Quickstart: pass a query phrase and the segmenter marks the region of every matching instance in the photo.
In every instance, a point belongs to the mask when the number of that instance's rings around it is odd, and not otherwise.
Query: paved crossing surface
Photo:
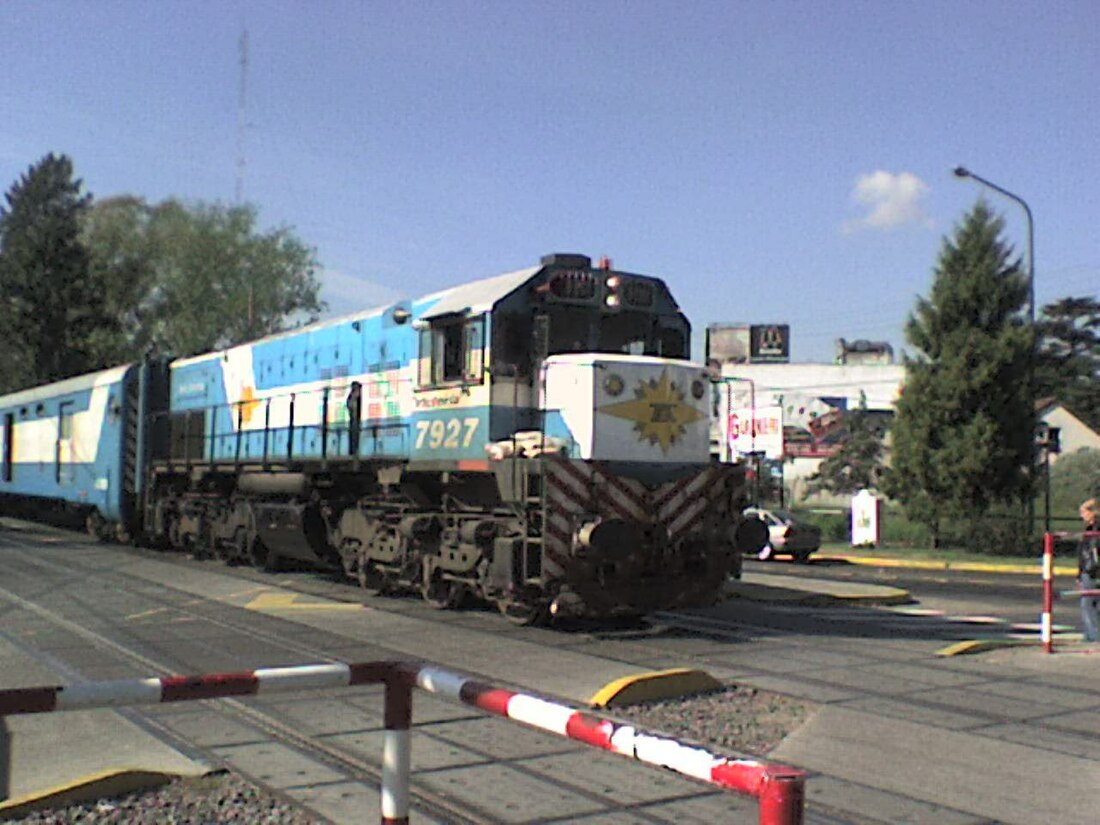
[[[425,658],[511,686],[582,704],[597,687],[626,672],[678,666],[701,667],[721,679],[802,698],[817,707],[809,721],[782,744],[774,757],[809,770],[808,823],[1095,823],[1091,797],[1100,772],[1093,745],[1100,730],[1100,655],[1092,648],[1067,641],[1055,657],[1043,657],[1036,647],[1008,648],[979,656],[937,657],[944,645],[972,636],[974,628],[1009,635],[1013,622],[978,624],[953,611],[926,615],[898,606],[822,607],[737,600],[707,611],[661,617],[651,626],[557,632],[511,626],[489,613],[439,614],[412,600],[371,601],[364,609],[351,605],[356,593],[305,574],[273,576],[78,542],[38,542],[31,535],[0,533],[2,642],[83,680],[246,669],[330,658],[353,661],[400,656]],[[755,803],[419,694],[414,701],[414,815],[418,821],[589,822],[755,821]],[[144,727],[188,755],[224,762],[337,822],[358,821],[378,810],[376,777],[381,749],[381,699],[376,688],[156,708],[141,716]]]

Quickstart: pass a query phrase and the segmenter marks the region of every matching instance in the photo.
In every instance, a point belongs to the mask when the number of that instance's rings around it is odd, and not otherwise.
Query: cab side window
[[[485,329],[485,317],[481,315],[471,319],[461,316],[447,316],[432,320],[428,328],[420,331],[420,364],[418,384],[423,387],[460,383],[481,383],[483,376]]]

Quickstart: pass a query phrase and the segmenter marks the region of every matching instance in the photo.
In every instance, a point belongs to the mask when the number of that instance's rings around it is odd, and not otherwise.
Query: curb
[[[728,598],[741,599],[760,602],[812,606],[847,605],[894,605],[911,603],[913,599],[910,593],[904,589],[874,585],[874,592],[854,593],[844,593],[823,591],[808,591],[740,581],[728,581],[723,594]]]
[[[1038,640],[1004,639],[975,639],[961,641],[936,651],[935,655],[941,657],[947,657],[980,653],[1002,648],[1027,646],[1040,644]]]
[[[620,707],[646,702],[677,698],[721,688],[723,684],[703,670],[679,668],[661,671],[652,671],[634,674],[614,680],[601,688],[587,701],[590,706],[605,708]]]
[[[933,560],[907,560],[894,557],[871,557],[840,554],[814,556],[815,560],[841,562],[857,565],[867,566],[935,570],[950,570],[964,572],[984,572],[1022,574],[1041,576],[1042,570],[1041,560],[1037,559],[1033,564],[1015,563],[931,561]],[[1076,576],[1078,568],[1065,565],[1054,567],[1055,576]]]
[[[0,802],[0,818],[19,817],[43,808],[58,808],[108,797],[116,797],[139,791],[149,790],[165,785],[183,775],[139,769],[117,768],[100,771],[87,775],[79,779],[21,797]]]

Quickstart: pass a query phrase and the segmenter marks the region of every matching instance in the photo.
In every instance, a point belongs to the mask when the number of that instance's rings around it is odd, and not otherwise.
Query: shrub
[[[882,542],[884,546],[890,546],[910,548],[928,548],[931,542],[929,531],[924,525],[909,521],[901,512],[884,513],[881,529]]]
[[[820,527],[823,542],[847,542],[850,538],[850,513],[816,512],[805,512],[796,516],[801,520]]]

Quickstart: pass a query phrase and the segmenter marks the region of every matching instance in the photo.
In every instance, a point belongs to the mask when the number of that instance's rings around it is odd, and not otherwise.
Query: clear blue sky
[[[1100,2],[568,2],[148,2],[7,0],[0,5],[5,61],[0,90],[0,189],[49,151],[67,153],[91,194],[233,201],[243,133],[243,197],[258,205],[264,226],[289,225],[319,253],[327,299],[340,312],[530,265],[550,250],[611,256],[617,268],[664,277],[698,332],[710,322],[790,323],[794,360],[832,360],[836,337],[884,339],[902,348],[902,326],[916,295],[926,293],[942,238],[981,193],[977,184],[957,181],[948,170],[960,163],[1027,199],[1035,215],[1038,301],[1100,292]],[[993,194],[989,201],[1007,218],[1007,236],[1022,255],[1026,237],[1021,208]],[[245,129],[238,130],[241,32],[249,32]]]

